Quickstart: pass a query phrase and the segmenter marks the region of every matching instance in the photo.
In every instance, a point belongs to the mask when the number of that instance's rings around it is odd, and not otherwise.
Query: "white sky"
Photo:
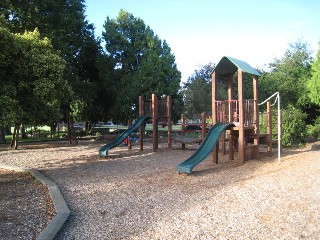
[[[280,58],[289,47],[289,43],[300,41],[310,43],[310,48],[315,53],[319,49],[320,35],[320,1],[312,0],[272,0],[268,1],[246,0],[217,1],[213,0],[137,0],[85,0],[87,20],[95,25],[97,37],[102,35],[103,25],[107,17],[116,18],[121,8],[137,17],[141,18],[162,40],[166,40],[176,58],[177,65],[182,74],[182,81],[186,81],[189,76],[200,66],[212,62],[217,64],[223,56],[230,56],[247,62],[253,67],[258,67],[262,68],[275,58]]]

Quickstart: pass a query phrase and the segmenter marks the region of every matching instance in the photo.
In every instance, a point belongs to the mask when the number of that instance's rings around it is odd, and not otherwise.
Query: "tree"
[[[315,60],[312,64],[311,69],[311,73],[312,75],[308,82],[307,86],[308,90],[308,95],[310,99],[311,102],[319,106],[320,106],[320,50],[318,50],[317,55]]]
[[[64,92],[67,95],[71,91],[69,86],[63,78],[63,73],[65,65],[65,61],[58,55],[54,51],[48,38],[41,39],[38,31],[26,32],[23,34],[12,34],[6,29],[0,26],[0,44],[5,47],[0,49],[0,97],[0,101],[3,111],[0,112],[0,126],[6,126],[14,121],[17,130],[14,135],[18,136],[19,125],[23,124],[36,125],[45,124],[60,117],[59,111],[63,96],[60,92]]]
[[[308,48],[308,44],[298,41],[298,42],[291,44],[289,49],[287,49],[284,55],[281,59],[275,59],[274,62],[270,63],[270,71],[264,73],[260,79],[259,93],[260,99],[265,99],[271,95],[275,92],[279,92],[282,100],[282,107],[285,108],[290,104],[297,107],[300,107],[304,105],[308,102],[307,97],[307,90],[306,83],[310,76],[310,72],[312,60],[311,52]]]
[[[200,67],[200,69],[194,71],[194,73],[189,77],[187,82],[184,84],[182,92],[184,100],[184,111],[186,116],[190,118],[198,118],[202,112],[207,112],[207,113],[211,112],[212,108],[212,99],[211,73],[215,66],[212,62],[208,64]],[[217,88],[217,94],[219,99],[223,100],[227,98],[227,89],[226,91],[227,82],[220,79],[218,79]]]
[[[106,31],[103,34],[106,44],[106,50],[112,61],[114,70],[113,78],[114,86],[113,98],[114,102],[111,112],[112,116],[117,120],[124,120],[136,116],[137,112],[138,96],[143,95],[149,98],[152,92],[159,96],[168,95],[177,96],[181,75],[176,66],[174,57],[169,46],[166,41],[161,41],[158,36],[154,34],[150,27],[146,25],[140,18],[136,18],[131,14],[121,9],[116,19],[107,19],[104,26]]]
[[[72,107],[74,116],[79,120],[81,119],[97,121],[97,118],[101,115],[100,108],[92,107],[101,103],[97,94],[98,85],[100,81],[99,76],[99,60],[103,54],[100,45],[100,40],[95,38],[94,31],[94,26],[85,20],[85,11],[84,0],[47,0],[19,1],[5,0],[0,2],[0,13],[6,21],[11,32],[22,33],[25,31],[33,31],[36,27],[39,31],[41,37],[48,37],[52,42],[53,48],[59,51],[60,55],[67,63],[64,72],[64,78],[69,82],[73,89],[72,101],[70,96],[66,96],[65,101],[69,103]]]

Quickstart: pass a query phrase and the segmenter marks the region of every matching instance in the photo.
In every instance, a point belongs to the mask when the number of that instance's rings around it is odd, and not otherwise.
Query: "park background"
[[[50,136],[56,134],[58,123],[69,121],[73,123],[84,123],[84,133],[91,135],[97,123],[106,123],[127,124],[128,119],[136,119],[138,115],[138,97],[142,95],[147,98],[154,92],[159,98],[171,94],[173,101],[172,111],[174,123],[178,122],[182,112],[190,119],[198,119],[202,112],[211,113],[211,82],[210,73],[222,56],[227,55],[246,61],[255,67],[261,74],[259,92],[260,100],[264,100],[275,92],[279,92],[282,100],[283,118],[283,144],[287,146],[303,143],[311,139],[319,139],[320,134],[319,103],[319,76],[320,72],[319,35],[317,28],[319,20],[316,10],[318,3],[310,1],[276,1],[257,3],[246,1],[242,5],[232,0],[230,4],[205,1],[194,2],[186,1],[183,8],[179,3],[166,1],[159,3],[143,1],[139,4],[128,1],[66,1],[35,1],[23,3],[11,1],[4,1],[0,3],[1,49],[0,68],[1,142],[5,142],[5,136],[15,135],[18,141],[19,129],[22,125],[22,137],[27,138],[43,126],[50,126]],[[225,99],[224,91],[225,83],[220,81],[219,99]],[[249,80],[245,92],[246,98],[250,98],[252,86]],[[28,127],[34,130],[28,133],[24,129]]]

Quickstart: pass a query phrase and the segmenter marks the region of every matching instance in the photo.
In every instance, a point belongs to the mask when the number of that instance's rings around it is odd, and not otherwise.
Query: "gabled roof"
[[[253,68],[247,63],[245,62],[231,57],[225,56],[219,62],[214,69],[213,68],[211,75],[214,71],[216,73],[218,78],[223,78],[227,76],[234,75],[235,72],[239,69],[240,69],[244,72],[252,74],[258,76],[260,76],[260,74]]]

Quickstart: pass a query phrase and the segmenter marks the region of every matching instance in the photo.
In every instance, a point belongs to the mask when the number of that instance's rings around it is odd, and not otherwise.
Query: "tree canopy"
[[[5,126],[13,122],[17,124],[44,124],[49,122],[53,119],[59,119],[59,110],[63,96],[61,92],[69,93],[70,87],[63,78],[63,73],[65,66],[65,62],[53,49],[51,43],[47,38],[41,39],[38,31],[26,32],[23,34],[12,34],[6,29],[0,26],[0,43],[1,47],[0,52],[0,103],[2,107],[0,114],[0,125]]]
[[[200,69],[194,71],[194,73],[189,77],[187,82],[184,83],[182,92],[184,101],[184,112],[187,117],[192,118],[199,118],[202,112],[211,112],[211,95],[212,97],[211,88],[211,78],[210,74],[214,66],[213,62],[208,64],[200,67]]]
[[[102,114],[100,112],[101,106],[93,107],[101,104],[97,92],[100,84],[99,71],[99,62],[102,55],[102,49],[100,45],[100,40],[95,38],[94,31],[94,26],[85,19],[85,9],[84,0],[51,0],[17,1],[5,0],[0,2],[0,14],[5,20],[10,31],[14,33],[22,33],[25,31],[32,31],[37,28],[41,37],[46,37],[50,39],[54,48],[66,62],[64,73],[64,77],[72,87],[73,95],[68,97],[65,93],[66,100],[73,110],[73,114],[78,120],[83,119],[97,120]]]
[[[158,36],[154,34],[150,27],[145,25],[144,21],[121,9],[116,19],[107,19],[104,25],[105,29],[103,36],[106,43],[106,52],[110,57],[113,64],[114,73],[112,77],[113,87],[113,95],[114,103],[111,109],[111,114],[115,119],[122,120],[134,115],[138,101],[138,96],[143,95],[148,98],[154,93],[161,97],[164,95],[173,95],[173,99],[177,95],[180,85],[181,74],[177,69],[174,56],[167,42],[160,40]]]
[[[287,49],[284,55],[281,59],[276,59],[269,65],[270,71],[263,73],[260,79],[259,94],[261,100],[265,99],[270,96],[275,92],[279,92],[282,100],[282,105],[284,109],[290,104],[297,106],[302,106],[306,104],[307,100],[307,85],[306,83],[311,76],[310,73],[312,58],[310,50],[308,48],[308,43],[297,42],[290,45],[289,49]]]
[[[309,93],[308,95],[310,99],[311,102],[319,106],[320,106],[320,49],[319,51],[318,49],[317,54],[315,61],[312,64],[311,69],[311,73],[312,75],[307,85]]]

